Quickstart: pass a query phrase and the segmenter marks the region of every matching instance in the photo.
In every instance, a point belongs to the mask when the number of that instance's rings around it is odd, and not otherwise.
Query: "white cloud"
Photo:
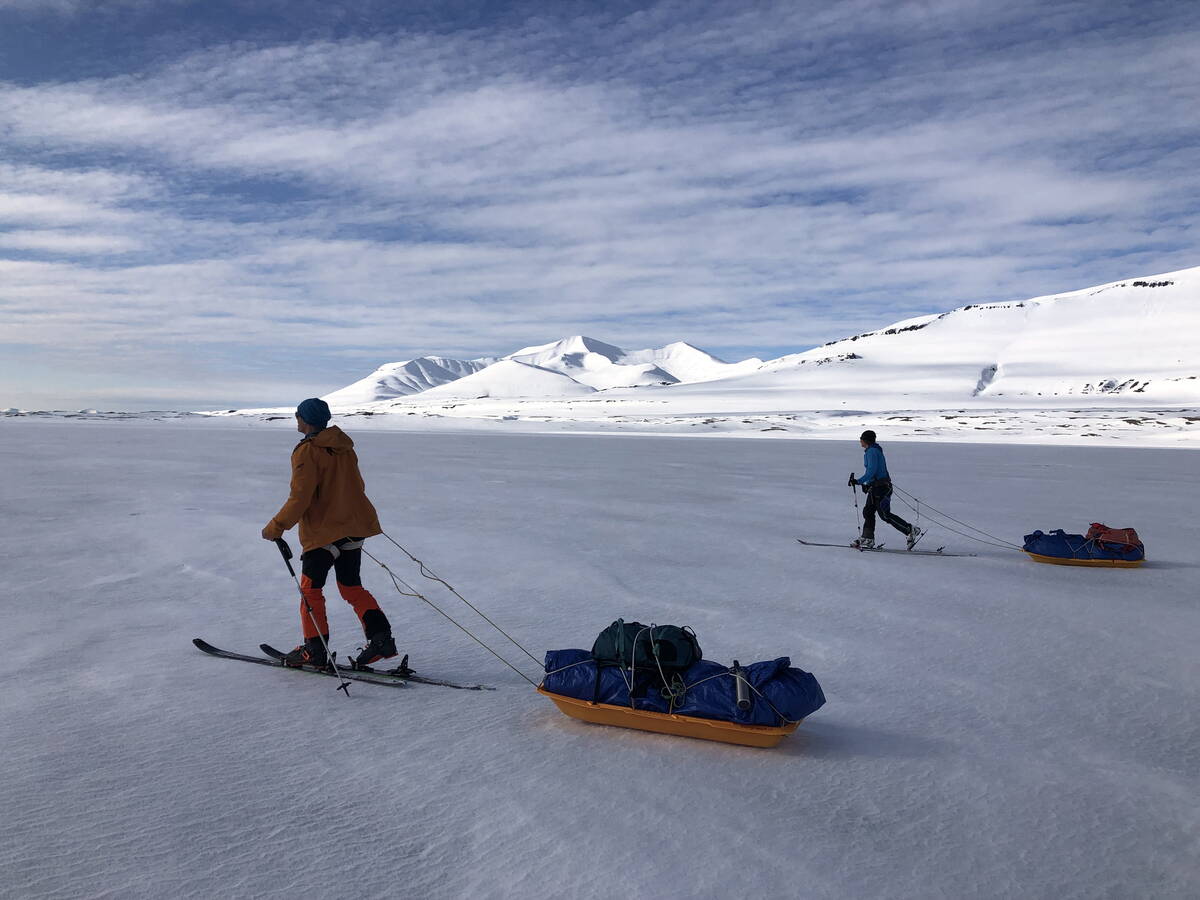
[[[1042,9],[1040,25],[992,40],[1035,8],[951,3],[856,3],[733,7],[718,19],[679,15],[688,4],[661,4],[621,20],[568,25],[547,19],[489,33],[409,34],[264,47],[226,46],[201,50],[146,74],[35,85],[0,84],[0,143],[15,162],[0,166],[0,245],[36,258],[5,264],[0,311],[25,310],[6,324],[6,340],[83,351],[116,342],[134,355],[191,347],[274,346],[358,352],[376,362],[426,352],[492,353],[582,330],[631,345],[684,338],[706,347],[803,346],[904,316],[988,298],[1013,298],[1194,264],[1199,242],[1187,222],[1198,191],[1194,111],[1200,98],[1196,31],[1073,34],[1069,8]]]
[[[84,0],[0,0],[0,11],[33,12],[55,14],[73,14],[79,11],[84,6]]]
[[[20,250],[34,250],[67,255],[99,255],[130,252],[139,248],[138,242],[127,236],[51,230],[29,230],[15,233],[0,232],[0,246]]]
[[[160,9],[185,5],[192,0],[0,0],[0,13],[9,12],[33,16],[65,18],[84,16],[113,16],[128,15],[131,11]]]

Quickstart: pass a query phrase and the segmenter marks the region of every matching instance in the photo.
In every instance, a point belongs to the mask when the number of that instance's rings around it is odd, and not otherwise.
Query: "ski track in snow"
[[[855,524],[844,477],[862,461],[855,443],[355,431],[368,488],[390,533],[532,650],[587,645],[614,617],[693,625],[708,659],[745,662],[786,654],[820,679],[829,701],[776,750],[754,750],[575,723],[423,604],[396,595],[382,572],[364,559],[364,583],[378,595],[415,667],[430,675],[497,685],[494,694],[354,685],[347,701],[330,679],[209,658],[190,646],[192,636],[249,653],[263,640],[290,648],[299,634],[294,587],[275,551],[257,532],[285,498],[292,434],[239,422],[207,423],[0,421],[0,538],[8,549],[1,707],[4,777],[0,781],[0,896],[13,898],[374,896],[415,898],[504,897],[1194,897],[1200,894],[1200,677],[1195,453],[1179,450],[884,443],[896,483],[942,509],[1016,542],[1032,528],[1082,530],[1092,521],[1139,528],[1150,562],[1139,571],[1047,567],[934,530],[937,543],[982,553],[975,559],[929,559],[802,547],[793,539],[848,540]],[[378,538],[367,547],[483,636],[490,630]],[[334,589],[328,591],[334,647],[353,648],[357,623]]]

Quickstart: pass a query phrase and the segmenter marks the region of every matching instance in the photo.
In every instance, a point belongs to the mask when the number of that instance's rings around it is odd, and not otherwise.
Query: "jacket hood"
[[[337,426],[329,426],[320,431],[310,439],[313,444],[322,448],[331,450],[335,453],[344,452],[353,448],[354,444],[351,438]]]

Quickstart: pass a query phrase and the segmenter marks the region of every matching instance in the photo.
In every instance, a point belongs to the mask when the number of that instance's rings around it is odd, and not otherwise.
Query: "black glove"
[[[848,486],[853,487],[857,486],[857,482],[854,474],[851,472],[848,482]]]

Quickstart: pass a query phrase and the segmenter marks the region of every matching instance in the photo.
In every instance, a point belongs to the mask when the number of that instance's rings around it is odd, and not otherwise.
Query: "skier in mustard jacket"
[[[328,424],[332,415],[326,402],[313,397],[302,402],[296,410],[297,431],[305,436],[291,453],[292,472],[290,494],[283,506],[262,530],[262,538],[274,541],[299,522],[301,549],[301,617],[304,642],[284,657],[285,664],[326,666],[329,662],[326,651],[329,634],[323,590],[330,568],[334,570],[339,592],[359,617],[367,641],[355,662],[364,665],[397,655],[390,624],[373,596],[361,584],[360,571],[363,540],[382,532],[375,508],[367,497],[353,442],[339,427]]]

